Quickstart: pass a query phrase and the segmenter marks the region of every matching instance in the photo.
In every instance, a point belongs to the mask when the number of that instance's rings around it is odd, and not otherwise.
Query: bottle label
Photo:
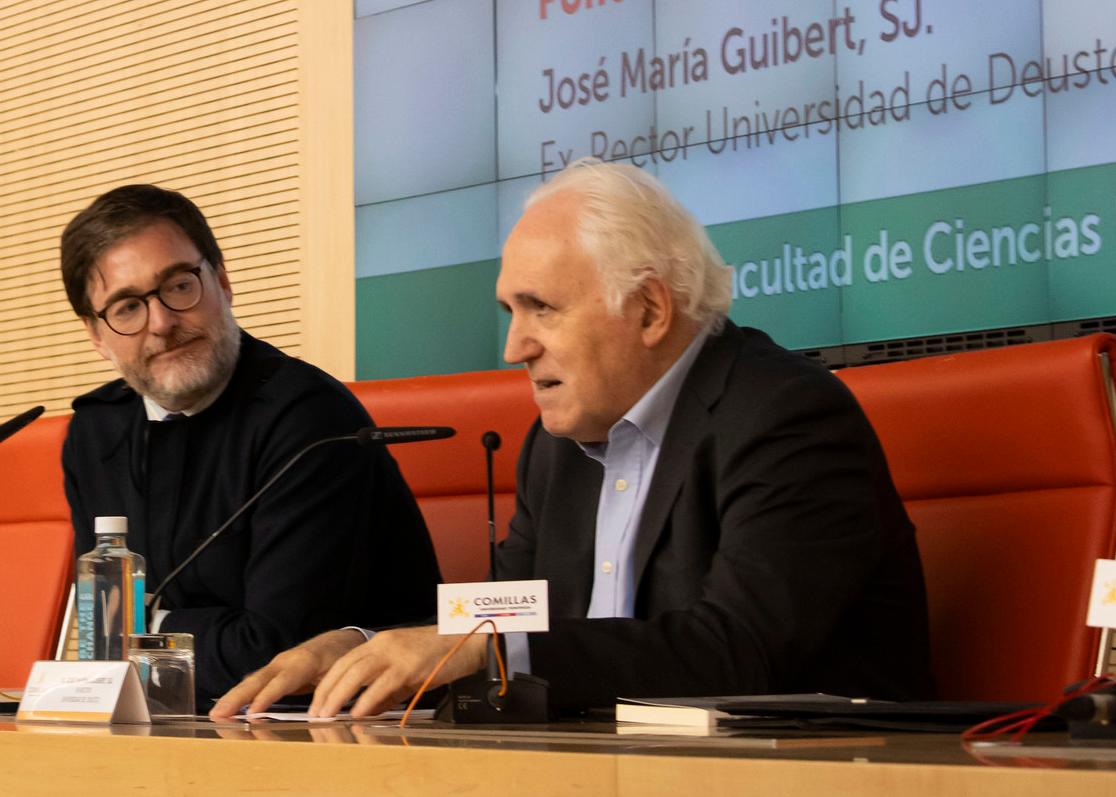
[[[92,578],[79,578],[77,585],[78,646],[78,659],[83,660],[94,660],[95,656],[94,639],[94,586]]]
[[[133,578],[133,625],[131,633],[136,634],[142,634],[146,633],[145,615],[145,577],[141,574],[136,574]]]

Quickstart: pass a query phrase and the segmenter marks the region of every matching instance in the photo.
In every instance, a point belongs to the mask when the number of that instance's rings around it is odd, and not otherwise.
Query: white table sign
[[[1095,566],[1091,596],[1087,619],[1087,625],[1091,627],[1109,628],[1116,629],[1116,560],[1097,559]]]
[[[549,631],[548,584],[546,580],[510,581],[440,584],[437,588],[439,634],[467,634],[482,620],[492,620],[500,633],[524,631]],[[486,624],[477,633],[491,633],[491,626]]]
[[[39,661],[34,663],[16,715],[17,720],[56,721],[97,723],[151,723],[150,714],[138,676],[130,661]]]

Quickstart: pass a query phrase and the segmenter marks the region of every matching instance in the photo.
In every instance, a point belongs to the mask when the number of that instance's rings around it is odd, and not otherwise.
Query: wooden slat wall
[[[0,289],[0,421],[37,402],[53,413],[68,411],[71,398],[113,377],[112,368],[93,352],[64,295],[58,271],[58,237],[68,219],[106,189],[129,182],[150,182],[181,191],[203,208],[221,243],[234,287],[234,311],[244,328],[297,356],[305,356],[343,379],[352,376],[352,205],[351,176],[351,7],[346,0],[0,0]],[[307,317],[318,317],[332,308],[331,323],[307,326]],[[332,111],[324,115],[314,91],[322,92]],[[302,264],[316,261],[317,272],[304,274]]]

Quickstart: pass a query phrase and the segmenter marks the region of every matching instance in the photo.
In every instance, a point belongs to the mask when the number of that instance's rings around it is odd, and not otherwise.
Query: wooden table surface
[[[267,724],[189,722],[165,725],[96,727],[0,722],[0,795],[187,795],[210,794],[540,795],[830,795],[1036,797],[1116,795],[1116,746],[1096,749],[1068,745],[1063,735],[1040,736],[1026,748],[966,750],[955,735],[864,736],[831,746],[760,746],[748,739],[618,735],[610,724],[565,724],[543,728],[463,728],[422,723],[403,731],[387,723]]]

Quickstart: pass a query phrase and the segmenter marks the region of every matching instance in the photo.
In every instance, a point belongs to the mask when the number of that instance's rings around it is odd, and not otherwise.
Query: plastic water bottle
[[[82,660],[127,660],[129,656],[128,635],[145,632],[144,610],[145,559],[126,548],[127,518],[110,516],[95,518],[96,548],[77,559],[78,658]]]

